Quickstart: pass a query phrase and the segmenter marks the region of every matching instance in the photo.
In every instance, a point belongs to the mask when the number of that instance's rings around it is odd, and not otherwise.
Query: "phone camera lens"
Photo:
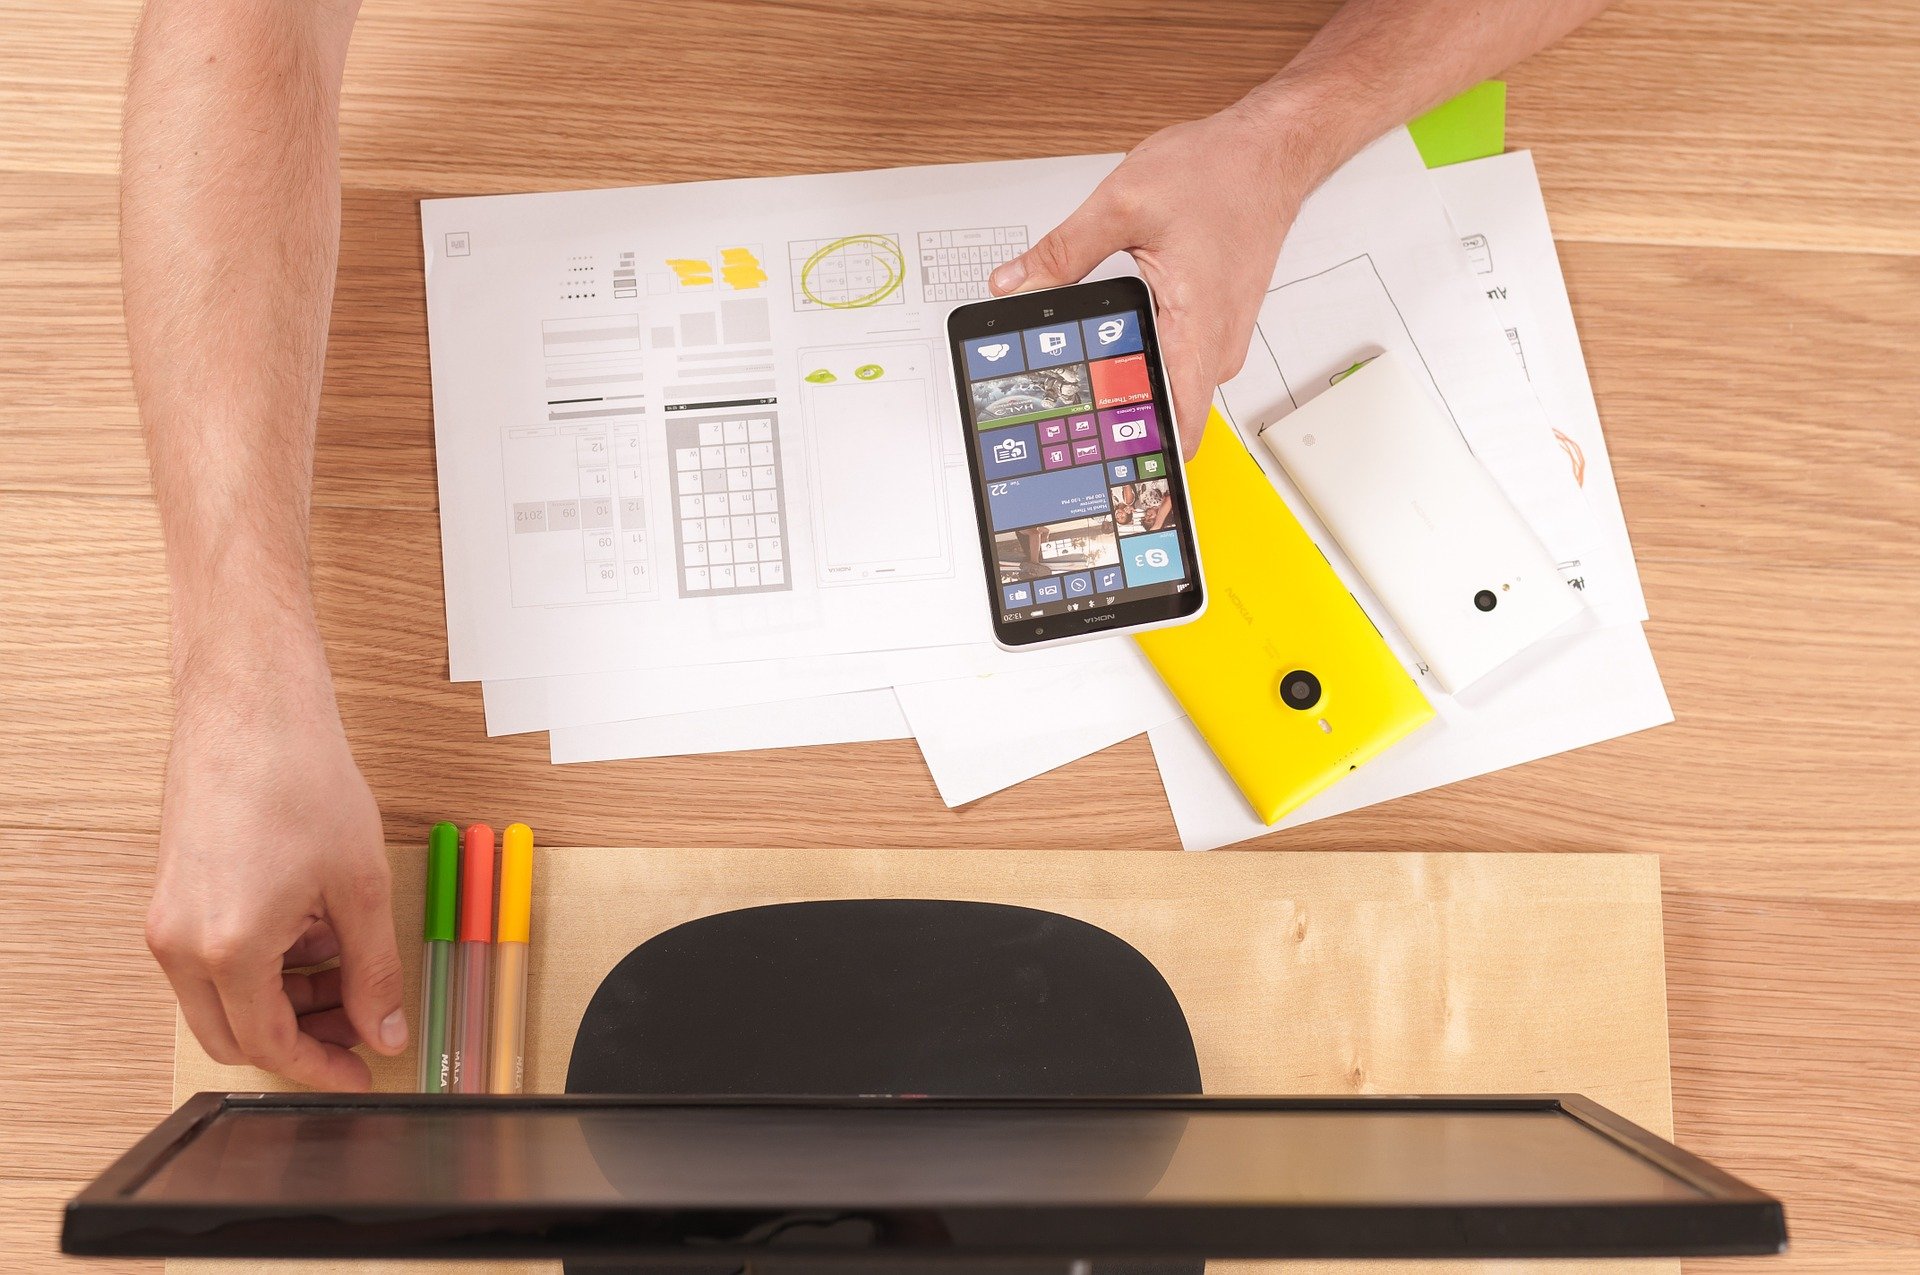
[[[1295,670],[1285,674],[1280,680],[1280,695],[1284,703],[1292,709],[1303,711],[1311,709],[1321,701],[1322,687],[1318,678],[1310,672],[1303,670]]]
[[[1474,595],[1474,604],[1477,609],[1483,612],[1490,612],[1495,609],[1498,604],[1497,595],[1492,591],[1483,589]]]

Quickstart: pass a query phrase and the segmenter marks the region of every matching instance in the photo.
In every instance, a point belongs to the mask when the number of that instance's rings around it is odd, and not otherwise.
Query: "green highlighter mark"
[[[877,379],[884,375],[884,368],[877,364],[866,364],[856,369],[854,375],[865,382]]]
[[[806,382],[814,384],[824,384],[836,382],[837,378],[833,372],[824,368],[820,368],[809,373],[803,378]]]
[[[1336,373],[1329,380],[1329,386],[1337,385],[1355,373],[1379,356],[1376,355],[1356,362]]]

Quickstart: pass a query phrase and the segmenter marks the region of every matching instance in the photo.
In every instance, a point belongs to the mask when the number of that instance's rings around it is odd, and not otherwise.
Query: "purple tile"
[[[1107,457],[1119,457],[1158,451],[1163,447],[1156,407],[1149,402],[1103,411],[1098,414],[1100,437]]]
[[[1041,422],[1039,426],[1039,435],[1042,445],[1066,442],[1068,437],[1067,430],[1067,422],[1063,419],[1056,419]]]
[[[1077,464],[1097,463],[1100,459],[1100,451],[1098,443],[1092,440],[1074,442],[1070,444],[1072,451],[1072,464]]]
[[[1067,422],[1072,439],[1088,439],[1097,437],[1097,429],[1094,417],[1090,414],[1071,416]]]
[[[1044,467],[1049,470],[1067,467],[1074,463],[1071,454],[1069,445],[1064,443],[1044,447],[1042,452]]]

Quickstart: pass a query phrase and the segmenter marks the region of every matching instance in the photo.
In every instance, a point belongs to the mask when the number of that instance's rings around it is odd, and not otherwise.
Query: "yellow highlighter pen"
[[[504,830],[502,841],[494,966],[493,1025],[487,1091],[496,1094],[522,1092],[533,862],[533,835],[527,824],[513,823]]]

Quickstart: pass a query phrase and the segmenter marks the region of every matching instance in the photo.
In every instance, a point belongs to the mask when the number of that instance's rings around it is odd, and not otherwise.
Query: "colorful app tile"
[[[1098,412],[1100,435],[1106,456],[1110,458],[1160,451],[1163,445],[1157,410],[1151,402]]]
[[[1183,579],[1185,570],[1177,532],[1172,529],[1130,537],[1124,541],[1122,547],[1122,562],[1129,587],[1135,587]]]
[[[1041,560],[1051,571],[1064,572],[1114,565],[1119,562],[1119,551],[1111,518],[1100,516],[1057,523],[1036,529]]]
[[[1105,516],[1108,510],[1108,494],[1100,468],[1082,466],[1026,476],[992,484],[988,488],[990,523],[996,531],[1097,515]]]
[[[1069,444],[1072,452],[1072,460],[1074,464],[1091,464],[1100,461],[1100,450],[1097,441],[1093,440],[1075,441]]]
[[[1050,577],[1034,581],[1033,589],[1035,606],[1060,602],[1062,595],[1062,582],[1060,577]]]
[[[1152,455],[1139,457],[1137,461],[1137,476],[1142,480],[1164,477],[1167,471],[1165,454],[1156,453]]]
[[[1096,419],[1091,413],[1067,417],[1067,426],[1071,439],[1096,439],[1098,435]]]
[[[1096,359],[1143,351],[1138,312],[1127,311],[1119,314],[1083,320],[1084,343],[1089,358]]]
[[[1061,443],[1054,445],[1045,445],[1042,449],[1043,464],[1045,469],[1050,470],[1068,467],[1073,463],[1070,444]]]
[[[1084,365],[1045,369],[972,383],[969,388],[976,423],[983,428],[1062,415],[1072,411],[1084,411],[1091,406]]]
[[[1106,408],[1149,400],[1153,396],[1146,358],[1143,353],[1089,363],[1089,372],[1095,408]]]
[[[986,431],[979,435],[978,444],[982,461],[982,477],[990,482],[1038,472],[1042,464],[1036,432],[1031,424]]]
[[[970,381],[1022,371],[1026,368],[1021,341],[1016,333],[1001,334],[963,342],[963,349]]]
[[[1116,484],[1130,482],[1134,479],[1135,467],[1135,462],[1128,459],[1112,460],[1107,463],[1108,482]]]
[[[1166,478],[1130,482],[1111,488],[1109,495],[1118,532],[1122,537],[1160,531],[1171,526],[1176,508]]]
[[[1104,514],[999,532],[994,536],[994,555],[1002,584],[1077,571],[1119,567],[1119,546],[1112,519]]]
[[[1022,581],[1003,586],[1003,595],[1004,609],[1009,610],[1020,609],[1032,605],[1033,600],[1031,582]]]
[[[1069,573],[1063,578],[1065,599],[1069,601],[1083,601],[1091,598],[1094,588],[1092,572],[1084,570]]]
[[[1099,568],[1092,573],[1096,591],[1103,594],[1111,594],[1121,589],[1124,585],[1122,568],[1115,566]]]
[[[1058,418],[1039,422],[1039,435],[1041,443],[1045,445],[1067,442],[1068,434],[1068,424],[1066,418]]]
[[[1071,320],[1058,324],[1027,329],[1022,333],[1028,367],[1035,369],[1051,368],[1065,364],[1082,362],[1085,358],[1078,324]]]

